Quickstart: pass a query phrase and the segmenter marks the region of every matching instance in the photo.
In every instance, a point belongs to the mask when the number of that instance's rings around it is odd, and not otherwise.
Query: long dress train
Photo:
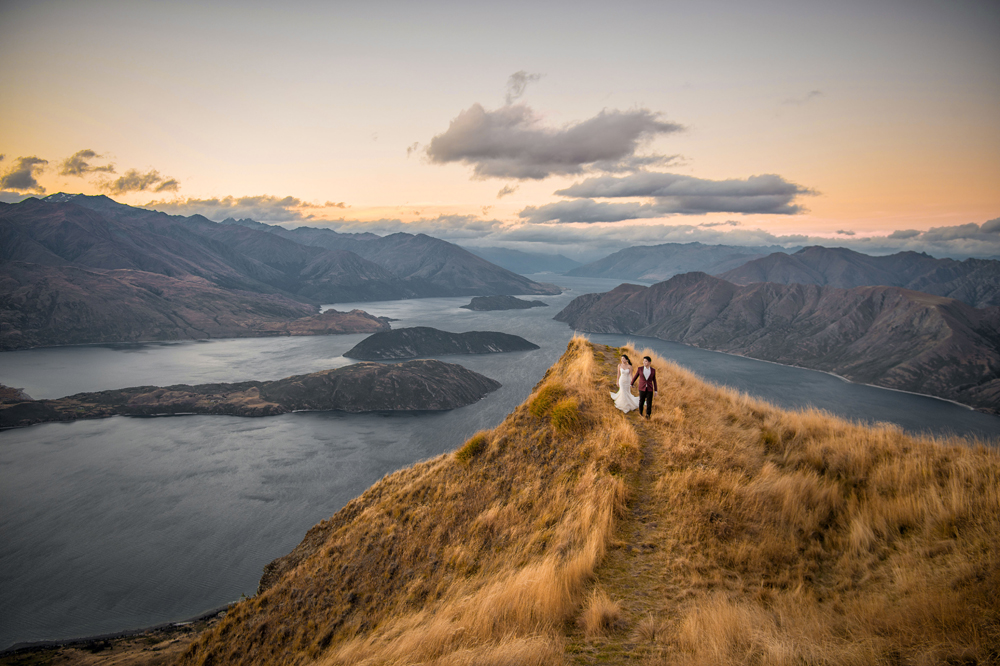
[[[639,408],[639,398],[631,394],[631,372],[629,368],[623,368],[619,367],[619,376],[618,381],[619,391],[616,393],[610,393],[616,407],[626,413]]]

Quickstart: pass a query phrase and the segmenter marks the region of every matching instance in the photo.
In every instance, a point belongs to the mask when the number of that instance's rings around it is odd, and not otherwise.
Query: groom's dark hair
[[[645,360],[649,360],[651,364],[652,360],[650,356],[644,356],[643,359]]]

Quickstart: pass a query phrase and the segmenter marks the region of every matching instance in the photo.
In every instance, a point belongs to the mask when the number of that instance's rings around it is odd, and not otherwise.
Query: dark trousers
[[[638,410],[641,416],[644,404],[646,405],[646,416],[649,417],[652,411],[653,391],[643,391],[639,390],[639,406]]]

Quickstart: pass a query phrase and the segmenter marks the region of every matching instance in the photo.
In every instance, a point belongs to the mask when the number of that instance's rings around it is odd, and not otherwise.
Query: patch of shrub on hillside
[[[561,384],[555,383],[550,383],[542,388],[529,405],[529,410],[531,414],[539,418],[544,418],[555,403],[561,399],[566,394],[566,390]]]
[[[576,430],[581,425],[581,419],[578,404],[576,400],[572,398],[564,398],[554,405],[551,410],[550,420],[554,428],[558,431],[566,433]]]
[[[484,451],[488,442],[488,433],[481,431],[474,435],[459,449],[455,453],[455,459],[459,462],[465,464]]]

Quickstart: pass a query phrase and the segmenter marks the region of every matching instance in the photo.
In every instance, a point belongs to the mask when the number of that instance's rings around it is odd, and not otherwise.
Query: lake
[[[255,592],[264,565],[294,548],[312,525],[331,515],[387,473],[456,448],[477,430],[495,426],[524,399],[562,352],[574,331],[551,318],[577,295],[614,288],[620,281],[543,275],[529,276],[570,289],[562,295],[537,297],[551,307],[501,312],[474,312],[460,308],[469,298],[442,298],[335,305],[339,311],[355,307],[394,319],[393,327],[424,325],[451,331],[492,330],[517,334],[541,346],[538,350],[505,354],[441,357],[500,381],[504,386],[474,405],[448,412],[412,414],[297,413],[257,419],[221,416],[127,417],[39,425],[0,433],[0,650],[15,643],[95,635],[183,620]],[[353,363],[341,356],[365,335],[346,335],[64,347],[0,353],[0,383],[23,388],[33,398],[53,398],[80,392],[131,386],[274,379]],[[731,386],[787,408],[815,406],[854,420],[894,422],[913,432],[956,433],[1000,440],[1000,419],[941,400],[850,383],[829,374],[768,363],[636,336],[588,335],[595,342],[618,345],[628,340],[647,346],[710,381]]]

